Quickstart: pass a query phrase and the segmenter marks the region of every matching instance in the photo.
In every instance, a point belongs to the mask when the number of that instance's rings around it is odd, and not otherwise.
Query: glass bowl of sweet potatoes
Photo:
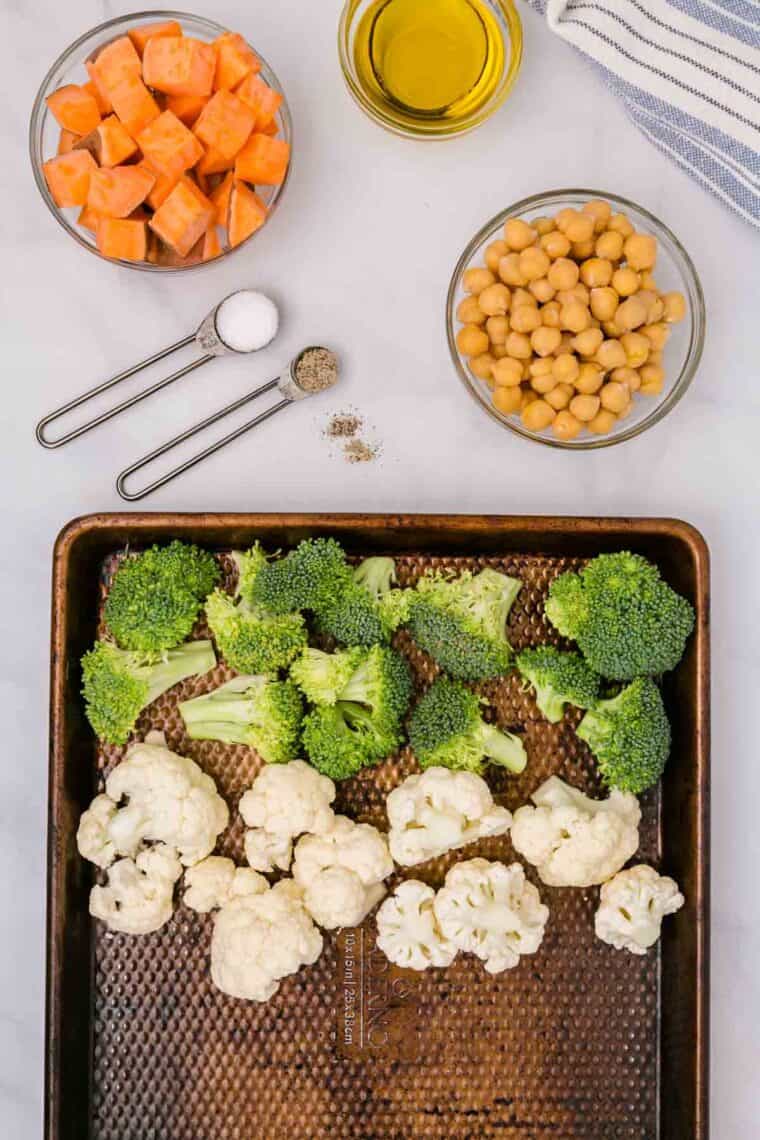
[[[30,153],[37,187],[55,219],[85,249],[120,265],[152,272],[180,271],[216,261],[249,241],[271,217],[287,184],[291,163],[292,123],[286,100],[274,71],[242,35],[200,17],[172,11],[154,11],[109,20],[79,38],[53,63],[38,92],[30,122]]]

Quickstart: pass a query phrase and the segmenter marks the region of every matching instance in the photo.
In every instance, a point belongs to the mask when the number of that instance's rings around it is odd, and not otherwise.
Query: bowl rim
[[[61,52],[48,69],[38,88],[31,111],[28,132],[28,149],[33,176],[38,190],[49,211],[61,227],[81,247],[105,263],[147,273],[164,274],[176,274],[205,269],[218,264],[230,255],[244,248],[262,230],[257,230],[238,246],[228,248],[210,260],[183,266],[165,266],[108,257],[101,253],[96,246],[86,241],[53,200],[42,173],[42,164],[46,159],[36,153],[37,132],[41,135],[43,116],[49,113],[45,101],[48,89],[56,72],[67,63],[69,58],[91,39],[108,30],[143,22],[150,23],[171,20],[191,22],[202,26],[214,38],[228,30],[225,26],[203,16],[172,9],[155,9],[123,14],[109,19],[87,30]],[[293,123],[286,94],[277,74],[262,54],[250,44],[262,66],[261,70],[271,78],[276,89],[283,99],[279,112],[283,122],[283,128],[291,147],[290,158],[284,181],[278,186],[268,209],[267,221],[271,220],[290,180],[293,166]]]
[[[633,200],[614,193],[585,188],[564,188],[545,191],[523,198],[492,217],[468,243],[457,262],[448,288],[446,300],[446,328],[449,351],[459,379],[470,396],[485,413],[502,427],[531,442],[561,450],[573,451],[598,450],[629,441],[664,419],[681,400],[691,385],[702,358],[707,325],[707,316],[703,288],[691,256],[670,228],[653,213]],[[565,441],[550,437],[545,438],[526,429],[520,422],[503,415],[480,395],[466,370],[456,344],[454,328],[455,320],[454,303],[463,273],[469,266],[476,251],[491,234],[499,229],[508,219],[562,199],[578,198],[601,199],[625,210],[633,210],[640,214],[653,229],[656,236],[664,236],[672,245],[678,258],[683,262],[678,268],[690,297],[691,336],[683,366],[669,393],[641,420],[613,436],[585,437],[577,441]]]
[[[366,96],[360,84],[355,77],[355,69],[349,48],[350,33],[362,0],[345,0],[338,24],[338,49],[341,71],[349,92],[356,103],[372,121],[390,133],[409,140],[436,142],[442,142],[461,137],[482,125],[503,106],[514,86],[521,70],[524,39],[522,20],[514,0],[485,0],[498,8],[509,33],[509,52],[500,88],[490,100],[460,126],[432,130],[416,129],[402,125],[378,109]]]

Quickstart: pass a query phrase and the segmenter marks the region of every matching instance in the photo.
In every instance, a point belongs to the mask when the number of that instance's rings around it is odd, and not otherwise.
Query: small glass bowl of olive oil
[[[395,133],[417,138],[442,139],[461,134],[483,123],[506,99],[518,73],[522,54],[522,27],[512,0],[347,0],[340,22],[339,41],[341,64],[348,87],[358,103],[374,120]]]

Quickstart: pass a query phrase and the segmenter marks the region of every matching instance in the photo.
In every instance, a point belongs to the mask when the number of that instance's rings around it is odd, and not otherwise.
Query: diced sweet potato
[[[250,188],[239,182],[234,183],[230,197],[228,225],[229,242],[232,247],[239,245],[249,237],[265,223],[267,216],[267,207],[259,196]]]
[[[276,120],[274,120],[262,128],[257,128],[257,133],[261,133],[275,138],[279,132],[279,128]]]
[[[97,127],[101,117],[97,102],[93,95],[78,85],[70,84],[59,88],[46,98],[47,107],[61,127],[80,136],[86,135]]]
[[[138,164],[130,166],[122,166],[111,169],[97,169],[91,176],[87,202],[89,208],[106,217],[125,219],[145,201],[155,182],[155,177],[143,166]]]
[[[288,168],[290,149],[289,144],[283,140],[262,134],[256,132],[249,140],[236,158],[235,169],[236,178],[244,180],[253,184],[278,185],[283,182]]]
[[[169,268],[182,268],[193,265],[197,265],[203,261],[203,253],[205,236],[201,236],[187,254],[183,256],[164,243],[156,239],[154,254],[154,263]]]
[[[77,148],[89,149],[100,166],[111,167],[118,166],[134,155],[137,149],[136,144],[119,119],[114,115],[109,115],[93,132],[79,140],[76,144]]]
[[[174,188],[182,175],[164,175],[156,171],[146,159],[137,164],[144,168],[156,179],[146,199],[146,203],[150,208],[155,210],[160,207]]]
[[[91,78],[99,82],[109,96],[113,88],[117,87],[123,80],[131,77],[140,79],[142,72],[142,66],[140,58],[128,36],[123,36],[108,44],[97,54],[92,69],[88,68]]]
[[[216,61],[216,54],[213,46],[191,38],[166,36],[153,38],[147,42],[143,57],[143,79],[148,86],[171,95],[186,95],[207,96],[212,93]]]
[[[232,90],[248,75],[259,71],[261,67],[260,61],[242,36],[236,33],[227,32],[213,41],[217,59],[214,86],[215,90]]]
[[[233,169],[235,162],[235,158],[229,158],[216,152],[213,148],[209,148],[199,162],[196,168],[197,172],[203,176],[207,177],[213,174],[223,174]]]
[[[106,257],[129,261],[142,261],[146,259],[147,245],[146,224],[141,221],[125,219],[100,218],[97,225],[96,238],[98,250]]]
[[[181,96],[167,96],[167,108],[189,127],[193,126],[209,100],[207,96]]]
[[[82,85],[82,89],[90,94],[95,100],[101,117],[107,116],[112,110],[110,99],[104,97],[94,80],[90,80]]]
[[[90,77],[89,83],[85,85],[95,97],[102,115],[104,116],[112,112],[113,108],[107,89],[97,72],[96,66],[94,60],[88,60],[85,65]]]
[[[235,90],[239,98],[253,110],[256,115],[255,131],[260,131],[272,123],[283,101],[283,96],[268,86],[258,74],[250,73]]]
[[[187,177],[183,177],[171,192],[161,206],[155,213],[149,224],[152,230],[181,257],[186,257],[194,245],[205,233],[214,220],[215,208],[196,185]]]
[[[221,157],[231,159],[241,150],[253,130],[256,116],[250,107],[229,90],[221,90],[214,95],[204,109],[194,127],[194,133],[210,149]]]
[[[170,111],[165,111],[157,119],[138,135],[138,143],[143,154],[153,168],[161,174],[178,177],[186,170],[190,169],[203,157],[204,149],[196,136]]]
[[[59,155],[43,164],[43,172],[50,192],[55,202],[59,207],[82,206],[87,202],[91,178],[93,174],[98,172],[98,167],[88,150],[72,150],[69,154]]]
[[[161,114],[160,108],[148,89],[139,77],[128,76],[110,90],[110,94],[115,112],[133,139]]]
[[[58,155],[68,154],[72,151],[79,140],[79,136],[68,130],[62,129],[59,136],[59,141],[57,151]]]
[[[211,192],[210,199],[216,208],[216,224],[222,227],[226,227],[228,222],[230,195],[234,184],[234,175],[231,170],[226,175],[221,183]]]
[[[77,219],[77,224],[95,233],[100,216],[86,205],[82,209]]]
[[[202,256],[202,261],[208,261],[213,259],[222,253],[222,248],[218,233],[215,226],[211,226],[207,231],[203,239]]]
[[[154,22],[131,29],[128,34],[139,56],[142,57],[147,41],[154,37],[166,36],[179,37],[183,35],[181,25],[174,20],[162,22]]]

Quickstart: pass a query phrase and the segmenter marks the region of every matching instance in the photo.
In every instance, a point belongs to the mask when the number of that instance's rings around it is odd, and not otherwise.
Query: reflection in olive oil
[[[392,114],[394,106],[404,114],[420,119],[445,121],[453,127],[491,99],[501,78],[504,66],[505,48],[501,30],[488,5],[480,0],[376,0],[366,11],[357,29],[354,45],[356,71],[366,94],[376,104]]]

